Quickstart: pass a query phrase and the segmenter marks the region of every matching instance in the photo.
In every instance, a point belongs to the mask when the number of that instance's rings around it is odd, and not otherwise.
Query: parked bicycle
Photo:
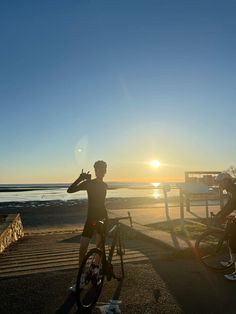
[[[203,264],[205,266],[210,270],[218,272],[224,272],[228,270],[234,266],[234,262],[231,261],[230,251],[228,241],[228,229],[227,227],[231,221],[235,216],[231,215],[227,216],[225,224],[219,225],[216,224],[214,218],[215,214],[211,213],[211,221],[206,231],[203,232],[195,242],[195,249],[197,256]]]
[[[124,276],[124,272],[123,255],[125,254],[124,241],[124,234],[120,220],[129,219],[131,228],[132,226],[132,219],[130,214],[128,211],[128,216],[111,219],[107,221],[99,221],[96,226],[101,234],[102,236],[102,249],[94,248],[88,251],[82,263],[77,277],[76,288],[76,299],[79,308],[90,310],[96,303],[101,293],[105,276],[109,282],[113,278],[120,281]],[[118,260],[114,261],[113,260],[115,249],[116,249]],[[108,240],[110,236],[112,240],[110,246]],[[107,227],[107,222],[109,226]],[[110,230],[106,231],[106,229]]]

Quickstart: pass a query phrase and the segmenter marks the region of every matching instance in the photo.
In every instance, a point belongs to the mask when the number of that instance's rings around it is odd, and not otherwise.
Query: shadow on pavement
[[[77,308],[77,310],[75,313],[74,308],[75,304],[77,306],[76,302],[76,298],[74,293],[70,293],[67,297],[62,305],[56,310],[55,314],[69,314],[73,310],[72,314],[73,313],[80,314],[87,314],[94,313],[92,314],[101,313],[101,309],[107,313],[110,311],[116,313],[115,309],[117,306],[116,301],[119,300],[123,284],[123,283],[122,279],[121,281],[117,281],[117,286],[112,296],[111,300],[107,300],[107,304],[103,305],[99,305],[99,299],[96,305],[90,310],[85,310],[81,308]]]
[[[79,245],[80,241],[81,235],[75,235],[77,236],[72,236],[74,237],[63,239],[65,240],[58,241],[58,243],[78,243]]]
[[[236,289],[236,285],[232,282],[227,281],[224,277],[222,273],[216,273],[208,271],[199,261],[195,256],[193,251],[187,250],[186,252],[182,251],[169,250],[164,248],[162,249],[163,253],[160,255],[160,248],[157,244],[158,254],[155,256],[151,253],[145,250],[141,250],[149,259],[154,269],[165,285],[168,290],[178,303],[184,314],[185,313],[208,313],[215,314],[230,313],[235,313],[236,303],[235,295]]]
[[[70,313],[70,312],[75,304],[76,302],[75,295],[72,293],[70,293],[64,302],[60,307],[60,308],[56,310],[55,314],[63,314]]]

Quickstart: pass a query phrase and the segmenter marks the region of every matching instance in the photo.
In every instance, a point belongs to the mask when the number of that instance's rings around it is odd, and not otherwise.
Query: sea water
[[[37,201],[56,200],[60,200],[64,201],[76,199],[87,199],[87,191],[80,191],[76,193],[67,193],[67,189],[70,184],[53,184],[33,185],[27,184],[29,185],[0,185],[0,190],[4,192],[0,192],[0,202],[16,202]],[[124,182],[114,183],[115,182],[110,183],[108,182],[107,198],[121,198],[140,197],[144,197],[156,199],[163,199],[163,186],[158,183],[135,183],[137,182],[129,183]],[[172,182],[170,185],[170,191],[168,192],[168,196],[177,196],[180,192]]]

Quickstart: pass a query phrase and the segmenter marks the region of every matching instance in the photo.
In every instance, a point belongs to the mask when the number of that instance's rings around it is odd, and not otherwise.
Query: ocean
[[[64,201],[76,199],[86,199],[87,195],[86,191],[81,191],[76,193],[70,194],[66,192],[69,185],[70,184],[5,184],[0,185],[0,202],[18,202],[37,201],[56,200],[60,200]],[[156,199],[163,199],[163,187],[160,183],[156,183],[118,182],[108,182],[107,198],[123,198],[142,197]],[[179,191],[174,183],[169,183],[170,189],[168,196],[170,197],[179,195]]]

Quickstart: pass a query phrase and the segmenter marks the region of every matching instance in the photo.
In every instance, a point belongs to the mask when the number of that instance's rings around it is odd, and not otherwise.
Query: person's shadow
[[[67,297],[63,304],[56,310],[55,314],[63,314],[70,313],[70,312],[74,306],[76,302],[76,299],[74,293],[70,293]],[[78,312],[77,310],[77,313],[81,313],[83,312]]]
[[[75,306],[76,302],[76,298],[74,293],[70,293],[67,297],[63,304],[56,310],[55,314],[66,314],[70,313],[73,307]],[[121,281],[117,281],[117,286],[113,294],[112,299],[111,301],[110,299],[110,306],[108,303],[107,307],[107,310],[112,309],[114,306],[112,302],[112,300],[118,300],[120,296],[123,283],[122,279]],[[92,309],[88,310],[89,309],[85,310],[82,308],[78,308],[77,306],[77,311],[72,313],[79,314],[84,314],[99,313],[101,312],[97,309],[96,308],[96,304]]]

